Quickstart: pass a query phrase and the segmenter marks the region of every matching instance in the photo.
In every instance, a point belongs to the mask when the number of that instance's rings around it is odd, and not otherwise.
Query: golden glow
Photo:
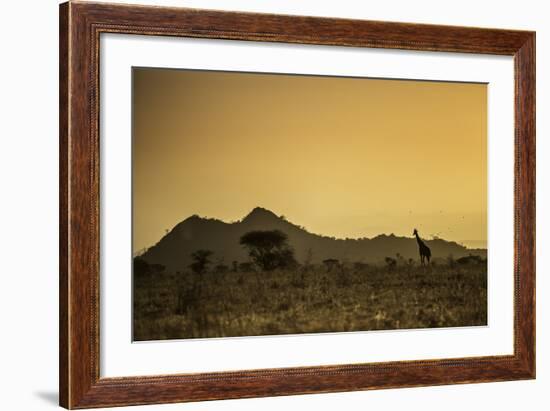
[[[486,247],[487,165],[486,139],[487,91],[485,84],[366,79],[157,69],[134,69],[133,201],[134,251],[153,245],[174,225],[193,214],[232,221],[241,219],[256,206],[264,207],[315,233],[338,237],[371,237],[382,233],[411,236],[414,227],[428,240],[433,235],[477,247]]]

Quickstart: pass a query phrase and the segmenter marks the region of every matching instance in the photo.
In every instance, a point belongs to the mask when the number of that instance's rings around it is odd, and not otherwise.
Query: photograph
[[[487,83],[482,83],[351,77],[284,73],[266,73],[138,67],[132,67],[132,191],[133,341],[305,334],[487,326]]]

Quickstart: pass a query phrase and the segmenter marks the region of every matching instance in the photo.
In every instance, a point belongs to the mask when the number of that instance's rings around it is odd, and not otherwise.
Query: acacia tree
[[[389,272],[390,271],[393,270],[397,265],[397,260],[391,257],[385,257],[385,261]]]
[[[177,312],[180,314],[186,314],[192,306],[201,335],[208,326],[206,314],[202,310],[202,306],[200,303],[203,297],[203,277],[211,263],[210,257],[214,254],[211,250],[199,249],[190,254],[193,261],[189,266],[195,274],[191,287],[181,287],[179,291]]]
[[[333,268],[338,266],[339,264],[340,263],[338,259],[331,258],[323,260],[323,264],[325,265],[327,272],[333,271],[332,270]]]
[[[165,266],[161,264],[150,264],[141,257],[137,256],[139,257],[134,257],[133,264],[133,270],[135,278],[144,278],[158,274],[164,272]]]
[[[264,271],[271,271],[277,268],[288,268],[296,265],[293,249],[288,245],[288,238],[286,234],[279,230],[271,230],[263,231],[259,230],[249,232],[243,235],[240,239],[240,244],[247,248],[251,259],[255,263]]]
[[[178,303],[177,314],[186,314],[189,307],[195,307],[202,297],[203,280],[203,276],[211,262],[210,257],[214,254],[211,250],[199,249],[190,254],[193,261],[189,266],[195,275],[192,278],[191,287],[184,283],[181,283],[178,289]]]
[[[138,278],[142,278],[147,276],[151,274],[151,268],[150,266],[143,258],[139,257],[135,257],[133,261],[133,272],[135,277]]]
[[[193,263],[189,267],[197,274],[202,275],[206,271],[208,267],[211,263],[210,258],[212,256],[213,252],[209,250],[205,250],[199,249],[191,254],[192,260],[193,258]]]

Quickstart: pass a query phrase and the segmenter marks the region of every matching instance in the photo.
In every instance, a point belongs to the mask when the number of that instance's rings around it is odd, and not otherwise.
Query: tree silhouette
[[[389,271],[394,270],[397,265],[397,260],[393,258],[389,257],[386,257],[385,260],[387,267]]]
[[[151,268],[150,266],[143,258],[139,257],[135,257],[133,261],[133,272],[135,277],[137,277],[141,278],[151,274]]]
[[[248,262],[242,262],[244,263],[239,263],[238,268],[239,271],[242,272],[249,272],[254,271],[254,266],[252,263]]]
[[[243,235],[240,239],[240,244],[247,248],[251,259],[255,263],[264,271],[271,271],[277,268],[289,268],[296,265],[293,249],[288,244],[288,238],[286,234],[279,230],[274,230],[262,231],[258,230],[249,232]]]
[[[212,256],[213,252],[209,250],[204,250],[200,249],[192,253],[191,256],[194,262],[189,266],[193,271],[195,273],[201,275],[206,271],[208,267],[211,263],[210,258]]]
[[[135,278],[143,278],[164,272],[165,266],[161,264],[150,264],[141,257],[135,257],[133,261],[133,270]]]
[[[338,259],[331,258],[323,260],[323,264],[325,265],[327,272],[333,271],[332,270],[333,268],[339,265],[339,263],[340,263]]]
[[[463,257],[457,259],[456,262],[457,264],[462,265],[475,264],[479,264],[484,263],[484,260],[479,256],[470,254],[470,255]]]
[[[223,274],[228,272],[230,267],[222,263],[220,263],[216,265],[214,269],[216,274]]]

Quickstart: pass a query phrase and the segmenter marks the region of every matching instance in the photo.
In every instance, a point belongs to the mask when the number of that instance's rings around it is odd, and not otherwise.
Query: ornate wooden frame
[[[70,2],[60,6],[60,405],[69,408],[82,408],[328,392],[526,379],[535,378],[535,32],[276,15],[211,11],[191,9]],[[98,87],[100,34],[108,32],[168,36],[282,42],[329,45],[510,55],[515,59],[515,280],[514,355],[503,356],[293,368],[118,378],[100,378],[99,369],[99,133]]]

